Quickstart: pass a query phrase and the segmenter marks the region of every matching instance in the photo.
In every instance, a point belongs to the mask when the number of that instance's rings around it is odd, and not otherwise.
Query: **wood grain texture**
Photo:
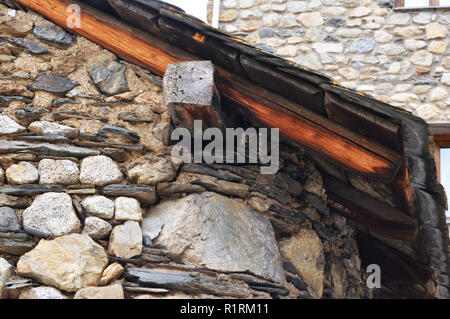
[[[209,61],[193,61],[170,64],[164,76],[163,83],[164,101],[168,107],[174,126],[180,128],[187,128],[194,136],[194,120],[201,120],[203,130],[214,127],[223,130],[225,129],[224,118],[220,102],[221,98],[220,89],[217,79],[217,74],[213,64]]]
[[[221,84],[224,95],[245,109],[247,117],[255,124],[261,123],[270,127],[279,128],[281,135],[307,148],[317,154],[332,158],[333,162],[351,171],[370,177],[376,177],[389,181],[397,172],[399,162],[401,158],[399,154],[355,133],[348,130],[312,112],[302,109],[297,105],[290,110],[284,108],[288,103],[281,97],[277,96],[274,100],[280,103],[270,101],[264,91],[243,80],[238,80],[230,74],[220,69]],[[291,110],[301,110],[303,117]]]

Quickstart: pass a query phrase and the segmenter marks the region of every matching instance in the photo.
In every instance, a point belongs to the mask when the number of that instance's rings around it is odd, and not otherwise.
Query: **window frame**
[[[427,10],[446,9],[450,9],[450,5],[440,5],[440,0],[429,0],[429,4],[428,6],[410,7],[405,7],[405,0],[395,0],[394,6],[394,10],[402,11],[421,10]]]
[[[434,152],[436,165],[438,181],[440,182],[441,180],[441,164],[440,162],[441,148],[450,148],[450,134],[435,134],[434,136],[433,134],[434,142]]]
[[[438,181],[441,182],[441,149],[444,148],[450,148],[450,134],[435,134],[433,135],[434,141],[434,151],[437,174]],[[446,217],[447,224],[449,228],[449,233],[450,231],[450,217]]]

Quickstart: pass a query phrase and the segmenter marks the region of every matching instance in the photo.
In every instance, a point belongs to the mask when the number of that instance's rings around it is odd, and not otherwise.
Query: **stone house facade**
[[[86,24],[70,30],[66,28],[67,0],[19,0],[29,11],[0,5],[1,58],[0,85],[0,298],[23,299],[78,299],[231,298],[372,298],[376,297],[449,298],[448,231],[445,224],[443,190],[436,177],[428,125],[418,117],[334,84],[330,79],[223,34],[160,1],[148,2],[122,0],[100,1],[79,1]],[[211,104],[201,104],[196,97],[206,91],[222,100],[217,104],[233,127],[247,127],[261,119],[263,127],[278,127],[287,135],[280,142],[280,171],[269,175],[261,174],[261,164],[219,163],[182,163],[172,155],[173,145],[168,137],[176,122],[167,78],[198,84],[208,77],[210,86],[197,85],[190,93],[196,101],[181,99],[187,112],[200,105],[200,113],[219,100],[211,97]],[[369,265],[379,265],[383,272],[380,290],[368,285]],[[173,65],[183,65],[188,74],[169,73]],[[205,60],[214,76],[205,76],[199,60]],[[285,87],[297,89],[295,97]],[[257,116],[260,109],[271,116]],[[307,129],[314,138],[305,139]]]
[[[113,53],[80,36],[71,35],[34,12],[15,11],[0,4],[0,33],[8,39],[21,39],[22,47],[12,40],[2,44],[0,130],[0,299],[62,299],[247,298],[372,298],[375,292],[364,284],[368,275],[359,258],[355,227],[340,215],[330,214],[325,202],[323,181],[312,161],[298,149],[283,148],[283,170],[269,179],[260,175],[260,166],[206,165],[183,165],[172,160],[168,143],[170,115],[163,99],[162,79],[137,66],[122,60]],[[150,274],[159,283],[155,289],[138,286],[136,278]],[[314,198],[319,210],[300,197],[299,193]],[[165,283],[168,275],[175,282]]]
[[[344,86],[363,92],[392,105],[401,107],[423,118],[429,123],[439,123],[450,122],[450,48],[448,44],[450,19],[450,9],[446,8],[411,10],[403,10],[395,7],[395,1],[387,0],[319,0],[305,1],[283,0],[222,0],[221,4],[220,19],[220,29],[242,38],[256,46],[310,68],[327,74]]]

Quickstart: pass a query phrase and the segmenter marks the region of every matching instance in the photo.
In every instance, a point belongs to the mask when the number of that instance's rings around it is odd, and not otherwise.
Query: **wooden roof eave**
[[[310,149],[346,169],[370,178],[380,179],[389,182],[394,179],[402,162],[402,155],[382,145],[349,130],[323,117],[298,106],[287,110],[285,101],[281,101],[280,97],[265,90],[266,95],[257,94],[261,89],[251,91],[251,83],[229,72],[219,68],[222,84],[223,96],[241,105],[255,121],[270,127],[279,127],[281,134],[296,143]],[[76,2],[82,8],[81,17],[81,26],[70,30],[99,44],[127,60],[162,76],[169,64],[182,61],[193,60],[198,58],[158,39],[125,24],[113,17],[77,1],[59,0],[18,0],[19,3],[41,14],[62,27],[67,28],[66,23],[71,13],[66,10],[68,5]]]

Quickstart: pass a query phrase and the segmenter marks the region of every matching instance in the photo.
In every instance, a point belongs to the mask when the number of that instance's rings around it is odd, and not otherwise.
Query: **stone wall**
[[[270,298],[367,298],[373,295],[365,286],[366,271],[362,269],[355,237],[355,228],[343,217],[329,212],[320,172],[301,150],[282,146],[281,171],[274,175],[261,175],[259,166],[181,164],[170,157],[171,149],[168,142],[170,116],[164,103],[160,79],[140,68],[120,60],[113,54],[83,38],[73,36],[31,12],[13,11],[0,6],[1,51],[0,78],[0,291],[2,298],[36,299],[41,298],[192,298],[209,297]],[[142,287],[140,283],[152,282],[152,288]]]
[[[222,0],[220,29],[238,36],[259,47],[313,69],[329,75],[346,87],[364,92],[393,105],[402,107],[430,122],[450,122],[450,62],[448,40],[450,20],[450,9],[441,9],[430,11],[393,11],[393,0],[359,0],[355,1],[337,0],[317,0],[305,1],[283,0]]]

